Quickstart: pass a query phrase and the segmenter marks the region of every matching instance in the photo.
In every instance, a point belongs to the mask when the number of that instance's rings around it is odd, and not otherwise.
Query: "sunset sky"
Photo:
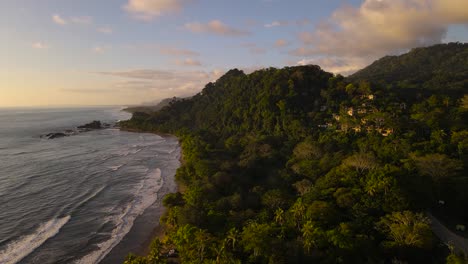
[[[23,106],[119,105],[135,104],[176,96],[187,96],[198,92],[207,82],[212,81],[231,68],[239,68],[248,72],[265,67],[278,67],[307,64],[318,64],[324,69],[335,73],[350,74],[382,56],[401,53],[415,47],[455,41],[468,42],[468,0],[329,0],[325,1],[301,0],[53,0],[1,0],[0,5],[0,90],[0,107]]]

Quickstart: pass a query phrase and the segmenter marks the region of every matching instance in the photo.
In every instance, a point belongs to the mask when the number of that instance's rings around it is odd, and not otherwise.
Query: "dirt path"
[[[431,214],[427,212],[427,215],[431,221],[432,230],[444,243],[453,245],[456,252],[460,253],[464,253],[467,257],[468,255],[468,239],[466,239],[456,234],[451,231],[446,227],[436,218]]]

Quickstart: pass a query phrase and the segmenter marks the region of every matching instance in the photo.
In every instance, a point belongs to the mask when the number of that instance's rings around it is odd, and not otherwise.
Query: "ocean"
[[[67,137],[48,139],[40,136],[50,133],[74,130],[78,126],[97,120],[111,124],[131,117],[117,107],[96,107],[92,108],[68,108],[44,109],[22,108],[0,108],[0,264],[51,263],[119,263],[130,250],[137,250],[144,241],[149,239],[161,213],[161,200],[164,194],[175,191],[174,174],[179,165],[180,148],[175,138],[164,138],[154,134],[132,133],[113,128],[78,133]]]

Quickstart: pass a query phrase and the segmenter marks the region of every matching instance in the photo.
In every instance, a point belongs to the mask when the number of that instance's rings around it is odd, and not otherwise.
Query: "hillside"
[[[155,113],[135,113],[132,119],[121,124],[125,128],[176,134],[181,140],[184,163],[175,176],[182,192],[165,196],[163,203],[168,209],[161,221],[168,233],[164,240],[155,240],[147,257],[129,256],[126,263],[161,263],[167,262],[198,263],[387,263],[398,261],[413,263],[444,263],[449,252],[448,248],[439,244],[431,231],[426,210],[461,223],[468,223],[468,193],[468,131],[467,90],[463,83],[467,78],[464,61],[449,67],[457,58],[467,56],[468,46],[459,43],[414,50],[406,55],[382,59],[347,79],[328,73],[315,66],[288,67],[281,69],[270,68],[247,74],[238,70],[231,70],[215,82],[207,84],[203,90],[192,98],[177,101]],[[438,76],[454,76],[459,79],[440,80],[437,85],[428,87],[433,80],[421,82],[421,78],[432,77],[436,68]],[[401,91],[410,88],[400,83],[411,82],[415,91],[410,95]],[[173,259],[165,257],[168,251],[175,248],[178,253]],[[399,65],[387,70],[383,65]],[[433,57],[436,52],[450,55]]]
[[[398,56],[386,56],[376,61],[369,66],[357,72],[348,78],[352,81],[365,80],[382,85],[388,85],[401,88],[421,88],[432,91],[442,90],[451,93],[464,93],[468,88],[468,43],[451,43],[447,44],[441,44],[429,47],[420,48],[416,48],[405,54]]]
[[[151,113],[156,112],[176,101],[181,100],[184,98],[173,97],[171,98],[167,98],[162,100],[157,103],[148,103],[138,106],[133,106],[123,109],[123,111],[128,111],[126,112],[132,113],[141,112],[150,114]]]

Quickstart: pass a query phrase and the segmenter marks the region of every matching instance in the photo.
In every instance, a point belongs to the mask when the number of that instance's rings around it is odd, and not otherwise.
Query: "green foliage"
[[[455,254],[456,253],[451,253],[447,258],[446,260],[446,264],[466,264],[468,263],[468,259],[466,257]]]
[[[431,47],[414,49],[408,53],[400,56],[388,56],[378,60],[364,69],[359,71],[351,76],[351,80],[365,80],[378,83],[382,85],[391,84],[406,89],[422,88],[431,90],[442,89],[446,91],[461,91],[467,88],[468,64],[468,53],[467,48],[468,44],[464,43],[450,43],[437,45]]]
[[[432,232],[430,226],[430,220],[422,214],[414,213],[410,211],[404,211],[402,212],[394,212],[381,218],[377,225],[382,232],[386,234],[387,240],[383,242],[386,247],[406,247],[429,248],[432,246]]]
[[[434,255],[439,259],[447,257],[435,245],[427,219],[417,212],[441,209],[436,201],[443,200],[448,204],[443,209],[443,215],[467,221],[468,127],[466,106],[467,44],[448,44],[415,50],[399,57],[385,58],[349,78],[333,75],[323,71],[317,66],[288,67],[283,69],[267,68],[247,75],[238,70],[231,70],[215,82],[207,84],[202,92],[189,99],[179,99],[155,113],[135,113],[132,119],[121,124],[124,129],[171,133],[177,135],[182,145],[183,165],[177,170],[176,177],[182,193],[168,194],[162,202],[168,209],[161,219],[169,237],[147,257],[128,256],[127,263],[147,263],[151,259],[157,259],[170,248],[176,248],[183,263],[390,263],[397,260],[426,264]]]

